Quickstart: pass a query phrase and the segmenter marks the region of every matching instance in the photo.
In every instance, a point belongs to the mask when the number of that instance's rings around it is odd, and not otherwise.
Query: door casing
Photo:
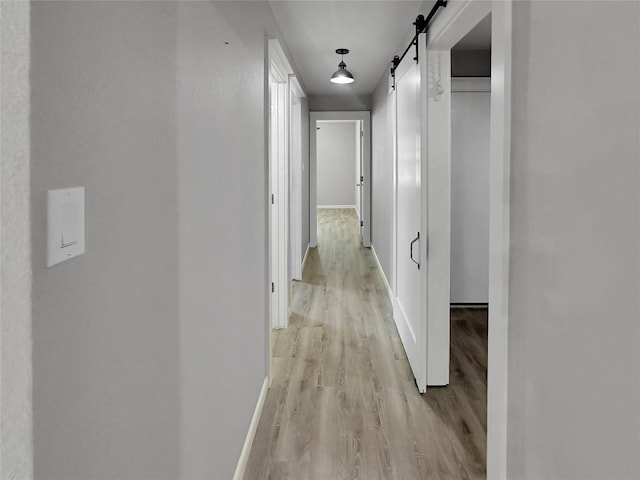
[[[427,48],[430,53],[450,54],[450,50],[488,14],[492,15],[490,154],[489,174],[490,178],[489,277],[487,430],[487,478],[498,480],[507,480],[508,346],[510,224],[510,156],[511,134],[511,96],[512,2],[502,0],[449,0],[447,7],[440,11],[430,26]],[[450,136],[437,136],[436,130],[441,122],[447,123],[450,129],[450,109],[433,108],[433,102],[425,103],[429,120],[422,133],[425,142],[429,140],[428,152],[424,162],[437,161],[438,156],[448,158],[450,168],[451,149]],[[443,85],[450,89],[450,69],[441,68],[440,73]],[[441,201],[450,203],[450,191],[440,193]],[[449,269],[449,263],[442,261],[439,268]],[[436,319],[428,319],[442,324],[445,320],[444,316]],[[450,216],[440,221],[450,223]],[[429,61],[437,57],[429,55]],[[449,322],[447,307],[446,323]]]
[[[273,328],[286,328],[288,319],[289,275],[289,161],[290,150],[289,137],[290,98],[290,77],[293,73],[291,66],[278,40],[269,38],[268,43],[269,89],[271,111],[267,114],[267,147],[269,179],[266,202],[268,206],[269,232],[268,236],[269,270],[267,287],[269,298],[269,331]]]

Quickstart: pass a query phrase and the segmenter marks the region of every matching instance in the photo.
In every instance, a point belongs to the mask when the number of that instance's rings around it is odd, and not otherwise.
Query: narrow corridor
[[[357,215],[353,209],[321,209],[318,213],[318,248],[310,251],[302,281],[294,283],[289,328],[273,332],[273,378],[250,455],[245,479],[346,480],[485,479],[486,423],[487,311],[483,310],[452,310],[451,343],[451,385],[445,388],[431,388],[423,396],[418,393],[392,317],[392,308],[371,251],[360,246]]]

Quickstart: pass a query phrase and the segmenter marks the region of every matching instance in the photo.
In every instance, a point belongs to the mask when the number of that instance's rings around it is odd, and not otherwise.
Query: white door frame
[[[309,168],[310,178],[310,199],[309,203],[310,233],[310,247],[317,248],[317,122],[335,120],[340,121],[361,120],[363,124],[363,170],[362,174],[364,178],[362,187],[363,191],[363,203],[361,207],[361,219],[363,223],[362,234],[363,246],[369,248],[371,244],[371,218],[370,214],[371,200],[371,128],[370,111],[330,111],[328,112],[310,112],[310,164]]]
[[[301,98],[306,96],[299,82],[295,76],[289,75],[290,95],[290,185],[291,189],[290,204],[290,257],[291,279],[302,280],[302,159],[303,155],[302,148],[302,109]]]
[[[509,282],[509,235],[511,111],[511,80],[512,10],[511,2],[502,0],[483,1],[471,0],[450,0],[446,8],[442,8],[430,27],[430,35],[427,46],[430,52],[447,52],[490,12],[492,17],[490,172],[490,227],[488,365],[487,478],[494,480],[506,480],[507,474],[508,316]],[[428,112],[430,122],[423,132],[425,139],[430,139],[426,162],[430,162],[434,156],[447,156],[450,162],[450,138],[434,137],[432,128],[436,122],[450,120],[450,107],[442,119],[442,111],[436,119],[433,110]],[[450,89],[450,69],[440,71],[443,89]]]
[[[278,40],[269,38],[268,45],[270,91],[275,95],[276,120],[274,125],[271,113],[267,115],[268,123],[267,128],[269,164],[269,185],[267,202],[269,206],[269,247],[269,283],[267,287],[270,292],[269,301],[270,328],[285,328],[288,322],[289,270],[289,152],[289,129],[290,77],[293,73],[291,66]]]

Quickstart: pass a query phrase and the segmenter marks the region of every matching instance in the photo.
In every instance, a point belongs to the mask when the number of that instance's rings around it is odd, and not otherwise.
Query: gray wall
[[[393,141],[392,134],[393,130],[391,101],[391,97],[389,93],[388,74],[384,73],[373,95],[372,122],[372,187],[371,200],[372,244],[390,285],[393,285],[392,270],[392,237],[393,227],[392,223],[393,193]]]
[[[355,171],[356,139],[354,122],[318,122],[317,139],[317,206],[332,205],[355,205],[356,176]]]
[[[176,79],[176,7],[174,3],[98,2],[32,2],[32,156],[34,403],[35,477],[42,479],[134,478],[176,478],[179,473],[179,352],[177,260]],[[72,186],[86,186],[86,254],[46,269],[46,190]]]
[[[370,95],[343,94],[345,95],[311,95],[309,98],[309,111],[367,111],[371,110],[372,100]]]
[[[266,116],[265,37],[278,34],[268,2],[193,2],[179,6],[179,78],[178,113],[180,286],[181,398],[181,446],[182,478],[231,479],[266,373],[267,292],[266,285],[268,260],[265,240],[267,229],[267,171],[265,127]]]
[[[1,1],[0,6],[0,93],[1,97],[0,160],[0,242],[1,246],[0,299],[0,424],[0,478],[27,480],[33,477],[32,412],[32,359],[30,224],[29,190],[30,178],[30,139],[29,116],[30,107],[29,68],[30,45],[29,2]]]
[[[640,4],[636,2],[566,2],[514,2],[513,82],[510,287],[509,316],[509,424],[508,439],[509,479],[639,479],[640,383],[639,332],[639,226],[640,36]]]
[[[266,372],[266,298],[267,250],[257,239],[266,239],[266,116],[265,38],[279,34],[267,2],[34,2],[32,20],[32,117],[33,301],[35,461],[37,479],[231,479]],[[45,194],[48,189],[80,185],[86,186],[87,254],[48,269],[45,265]]]
[[[451,52],[451,74],[455,77],[487,77],[491,76],[491,50],[459,50],[454,48]]]

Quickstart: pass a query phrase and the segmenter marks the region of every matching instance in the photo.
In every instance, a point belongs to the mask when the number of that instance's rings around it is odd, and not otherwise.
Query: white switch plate
[[[47,191],[47,216],[48,222],[47,245],[47,266],[49,267],[82,254],[85,252],[85,210],[84,206],[85,194],[84,186],[66,189],[52,190]]]

